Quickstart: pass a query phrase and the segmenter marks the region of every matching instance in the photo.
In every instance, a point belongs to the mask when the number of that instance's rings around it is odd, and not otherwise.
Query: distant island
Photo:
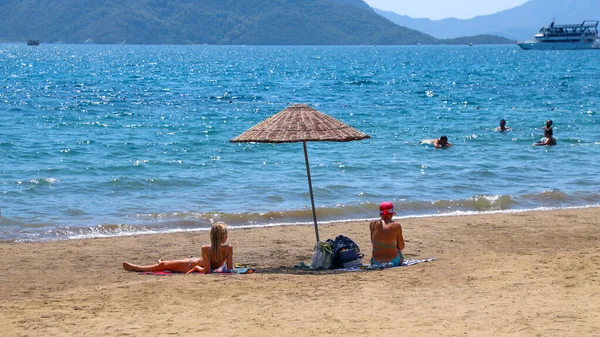
[[[441,39],[447,39],[474,35],[489,34],[504,37],[513,40],[530,40],[540,27],[550,24],[552,21],[577,24],[585,20],[600,20],[600,0],[530,0],[522,5],[489,15],[477,16],[471,19],[463,19],[449,18],[438,20],[433,20],[421,18],[413,18],[392,12],[375,9],[377,13],[398,25],[414,29]]]
[[[516,41],[506,38],[494,35],[484,34],[480,35],[463,37],[444,39],[440,39],[439,42],[440,44],[453,45],[467,45],[471,44],[476,45],[502,44],[514,44]]]
[[[177,0],[163,1],[139,0],[120,1],[100,0],[11,0],[0,3],[0,11],[3,23],[0,32],[0,42],[24,42],[31,39],[39,40],[43,43],[143,44],[177,44],[182,45],[197,44],[220,45],[408,45],[465,44],[470,43],[483,44],[514,43],[515,41],[497,36],[486,35],[457,39],[439,39],[416,30],[400,26],[380,16],[362,0],[313,0],[291,1],[253,0]]]

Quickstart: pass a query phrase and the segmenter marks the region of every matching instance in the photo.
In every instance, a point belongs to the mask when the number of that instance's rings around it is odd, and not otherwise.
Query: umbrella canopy
[[[369,138],[370,136],[348,125],[305,104],[295,104],[272,116],[259,123],[239,136],[232,139],[231,142],[248,142],[281,143],[315,141],[322,141],[345,142]]]
[[[303,142],[305,160],[312,208],[315,231],[317,242],[319,242],[318,228],[308,158],[306,143],[308,141],[320,141],[345,142],[370,138],[370,136],[348,125],[305,104],[295,104],[272,116],[257,124],[237,137],[230,140],[232,142],[247,142],[280,143]]]

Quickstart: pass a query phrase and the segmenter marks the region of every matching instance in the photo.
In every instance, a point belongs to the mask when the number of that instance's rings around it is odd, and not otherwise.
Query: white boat
[[[600,48],[600,44],[598,41],[598,25],[599,21],[593,20],[586,20],[579,24],[556,25],[553,21],[550,25],[541,27],[539,31],[532,40],[517,43],[522,49],[529,50],[564,50],[593,49]]]

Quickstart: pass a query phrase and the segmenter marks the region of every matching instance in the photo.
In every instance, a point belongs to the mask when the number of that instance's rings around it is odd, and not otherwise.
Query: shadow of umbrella
[[[257,124],[237,137],[230,140],[230,142],[284,143],[302,142],[303,144],[306,167],[316,238],[319,243],[319,237],[317,220],[308,158],[306,142],[310,141],[333,142],[345,142],[370,138],[370,136],[348,125],[305,104],[295,104],[272,116]]]

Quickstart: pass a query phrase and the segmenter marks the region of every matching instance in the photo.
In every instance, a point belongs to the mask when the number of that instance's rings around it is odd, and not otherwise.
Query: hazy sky
[[[383,10],[392,11],[398,14],[405,15],[415,18],[422,18],[439,19],[452,17],[464,19],[480,15],[491,14],[503,10],[518,6],[529,0],[363,0],[368,4],[373,7]]]

